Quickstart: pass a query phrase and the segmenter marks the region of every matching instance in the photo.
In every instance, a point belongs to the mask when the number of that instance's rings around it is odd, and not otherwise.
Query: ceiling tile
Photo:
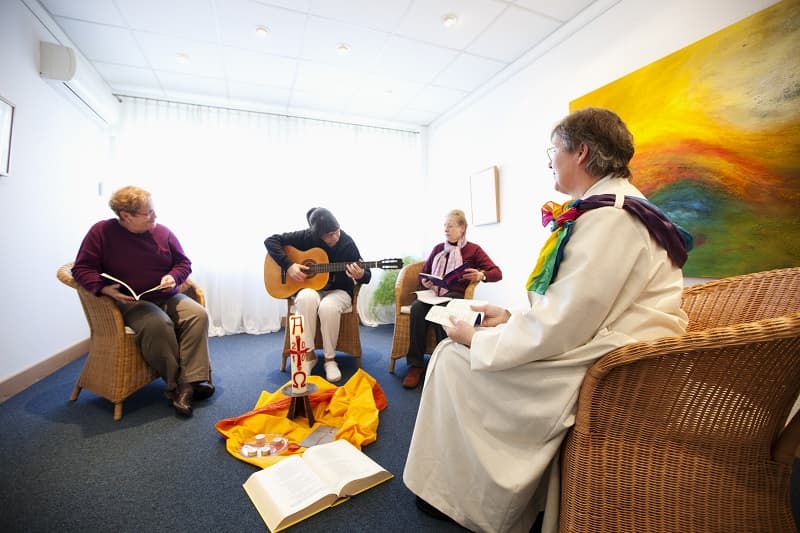
[[[435,85],[471,92],[481,86],[507,66],[507,63],[462,53],[442,72],[434,80]]]
[[[596,0],[560,0],[557,2],[550,0],[516,0],[516,4],[529,9],[537,13],[549,16],[556,19],[562,23],[572,18]]]
[[[407,108],[399,111],[391,117],[392,120],[405,123],[426,126],[435,120],[439,115],[439,113],[417,110]]]
[[[124,26],[125,22],[119,12],[112,0],[83,0],[79,2],[72,0],[39,0],[42,4],[51,14],[86,21],[118,26]]]
[[[314,111],[318,112],[335,110],[339,112],[344,108],[348,100],[349,96],[338,92],[330,92],[320,91],[311,93],[297,90],[292,93],[288,108],[290,112],[301,112]]]
[[[129,30],[122,28],[68,19],[58,17],[56,22],[88,60],[139,66],[148,66],[146,61]]]
[[[181,73],[161,71],[155,71],[166,94],[173,97],[184,97],[185,95],[202,96],[206,96],[214,98],[227,98],[227,86],[224,80],[208,78]]]
[[[358,27],[313,16],[309,18],[306,28],[306,36],[303,47],[302,57],[312,61],[341,66],[345,68],[369,71],[375,70],[380,63],[381,55],[389,37],[384,33]],[[350,50],[345,54],[340,53],[336,48],[341,44],[346,44]]]
[[[306,14],[309,10],[309,0],[248,0],[255,4],[262,4],[268,6],[275,6],[282,7]],[[228,0],[215,0],[218,5]]]
[[[396,32],[405,37],[455,49],[462,50],[477,38],[490,22],[500,15],[509,5],[495,0],[427,0],[414,3],[409,13],[402,21]],[[448,14],[455,14],[458,18],[457,24],[448,28],[443,25],[442,18]]]
[[[178,98],[199,103],[219,102],[282,110],[309,109],[344,120],[349,115],[360,118],[372,117],[377,120],[420,121],[428,123],[485,84],[566,22],[592,4],[594,0],[361,0],[40,0],[75,46],[88,58],[113,90],[131,95]],[[453,13],[459,17],[459,23],[448,29],[441,24],[443,15]],[[254,29],[261,24],[270,29],[268,38],[259,38]],[[349,44],[350,54],[342,55],[335,50],[340,43]],[[190,60],[180,63],[177,54],[186,54]]]
[[[159,87],[159,82],[152,69],[96,62],[93,64],[101,76],[115,91],[122,87],[136,87],[149,86]]]
[[[224,74],[219,47],[188,40],[138,32],[134,32],[134,36],[139,43],[150,65],[156,70],[185,73],[209,77],[223,78]],[[186,54],[190,59],[186,62],[180,62],[177,54]]]
[[[291,91],[285,88],[271,87],[260,85],[235,82],[228,82],[228,93],[232,103],[239,102],[252,102],[262,104],[267,104],[286,107],[290,99]]]
[[[132,29],[150,32],[182,38],[210,42],[217,42],[217,29],[214,11],[211,0],[114,0],[118,5],[123,16]]]
[[[474,54],[493,58],[501,61],[510,62],[517,59],[556,29],[560,24],[554,20],[511,5],[476,41],[469,46],[467,50]]]
[[[468,92],[445,88],[441,87],[427,86],[420,91],[408,104],[408,107],[413,109],[429,111],[441,113],[451,108],[466,96]]]
[[[269,85],[277,87],[291,88],[294,82],[297,65],[297,61],[293,59],[255,52],[231,48],[224,48],[223,53],[227,78],[232,81]]]
[[[344,97],[353,94],[363,83],[364,74],[354,71],[314,62],[302,61],[298,65],[294,88],[299,91],[307,93],[329,93]]]
[[[217,12],[221,44],[287,56],[297,56],[301,51],[307,15],[281,8],[271,7],[245,0],[226,0],[217,2]],[[270,32],[265,36],[260,36],[255,29],[260,25],[267,27]]]
[[[456,58],[458,52],[399,37],[393,36],[387,40],[387,44],[382,56],[382,64],[375,71],[380,74],[422,83],[428,83],[447,67]]]
[[[309,7],[309,12],[333,20],[362,26],[366,28],[387,32],[395,31],[399,22],[405,14],[413,0],[310,0]]]

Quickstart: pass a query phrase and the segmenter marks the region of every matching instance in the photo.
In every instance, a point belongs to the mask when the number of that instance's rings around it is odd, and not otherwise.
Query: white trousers
[[[329,291],[317,291],[312,289],[304,288],[299,291],[295,297],[295,305],[294,312],[303,316],[304,328],[304,340],[307,346],[316,348],[315,343],[317,320],[319,318],[320,331],[323,345],[323,352],[326,360],[333,360],[335,356],[335,350],[338,340],[341,314],[352,310],[352,297],[345,291],[340,289]]]

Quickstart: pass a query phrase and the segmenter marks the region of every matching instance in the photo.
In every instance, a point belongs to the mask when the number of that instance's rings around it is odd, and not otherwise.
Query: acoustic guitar
[[[321,290],[327,285],[330,272],[343,272],[348,264],[356,263],[363,268],[379,268],[387,270],[401,269],[404,265],[401,258],[385,259],[371,262],[361,261],[329,263],[327,253],[321,248],[312,248],[306,251],[302,251],[288,245],[283,247],[284,252],[293,262],[309,267],[306,272],[309,277],[302,282],[297,282],[289,278],[281,267],[270,255],[266,254],[264,269],[264,282],[267,292],[275,298],[284,299],[293,295],[301,289],[306,288]]]

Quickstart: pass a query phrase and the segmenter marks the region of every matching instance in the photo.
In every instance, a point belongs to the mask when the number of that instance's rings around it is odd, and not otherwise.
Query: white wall
[[[468,228],[468,238],[482,246],[503,270],[505,278],[500,283],[480,285],[475,296],[511,307],[527,306],[524,285],[548,232],[540,224],[540,206],[547,200],[567,200],[552,189],[552,173],[547,166],[546,147],[550,145],[550,130],[568,112],[570,101],[667,55],[775,3],[769,0],[623,0],[618,2],[601,0],[595,5],[609,9],[568,37],[556,36],[549,43],[561,42],[544,53],[534,51],[529,64],[466,108],[453,113],[434,123],[429,130],[429,197],[449,197],[451,205],[435,207],[429,224],[431,245],[441,238],[441,211],[457,206],[469,209],[468,176],[491,165],[499,165],[501,220],[499,224]]]
[[[502,283],[481,285],[476,296],[510,306],[525,305],[524,283],[547,233],[539,223],[539,207],[545,200],[556,199],[545,154],[552,126],[568,112],[569,101],[721,29],[774,3],[769,0],[645,0],[598,0],[608,10],[596,19],[558,44],[535,60],[466,108],[434,124],[427,133],[430,143],[427,151],[429,191],[409,215],[426,219],[427,234],[421,237],[421,256],[442,239],[442,217],[452,208],[470,209],[467,187],[469,174],[495,164],[500,168],[501,223],[495,225],[470,227],[468,237],[483,246],[505,272]],[[111,215],[97,189],[104,177],[108,151],[106,131],[38,75],[38,42],[53,39],[20,0],[0,0],[0,94],[16,105],[10,176],[0,178],[0,227],[3,234],[3,257],[0,269],[0,348],[0,382],[87,338],[88,330],[75,293],[57,280],[54,273],[62,263],[72,260],[83,236],[92,222]]]
[[[98,195],[98,182],[102,180],[108,157],[108,137],[100,122],[92,119],[60,91],[40,78],[38,72],[39,41],[56,41],[20,0],[0,0],[0,94],[16,106],[13,131],[10,176],[0,176],[0,230],[2,234],[2,262],[0,268],[0,382],[74,345],[88,336],[88,328],[75,291],[56,280],[56,270],[60,265],[73,259],[82,238],[92,223],[111,214]]]

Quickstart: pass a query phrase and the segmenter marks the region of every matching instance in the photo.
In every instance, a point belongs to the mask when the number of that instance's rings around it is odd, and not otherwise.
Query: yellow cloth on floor
[[[214,426],[226,439],[226,450],[237,459],[265,468],[290,455],[303,453],[305,448],[295,446],[279,455],[262,457],[245,457],[240,452],[241,446],[257,434],[275,434],[285,436],[290,443],[299,444],[321,424],[338,428],[335,439],[346,439],[359,449],[377,440],[378,412],[387,406],[385,394],[376,380],[361,368],[345,383],[338,388],[319,376],[309,376],[308,382],[317,386],[317,391],[308,395],[315,420],[314,427],[308,427],[308,419],[303,416],[290,420],[287,415],[291,399],[283,394],[283,388],[290,385],[290,381],[273,393],[262,391],[253,410],[236,417],[220,420]]]

